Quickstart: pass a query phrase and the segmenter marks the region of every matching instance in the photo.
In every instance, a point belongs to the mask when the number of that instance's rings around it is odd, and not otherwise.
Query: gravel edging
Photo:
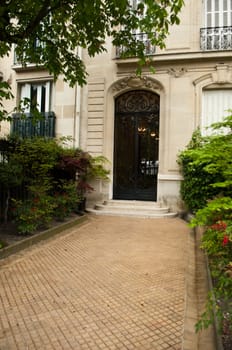
[[[26,238],[20,241],[6,247],[0,250],[0,259],[3,259],[8,257],[13,254],[17,253],[24,249],[28,248],[35,244],[52,237],[59,233],[63,232],[63,231],[85,222],[87,219],[87,215],[83,215],[83,216],[78,217],[67,222],[65,222],[57,226],[53,227],[50,228],[42,232],[36,234],[32,236]]]

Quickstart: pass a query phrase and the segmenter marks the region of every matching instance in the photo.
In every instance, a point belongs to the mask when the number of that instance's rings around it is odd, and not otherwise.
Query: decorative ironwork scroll
[[[232,29],[231,25],[226,27],[202,28],[200,30],[200,44],[201,50],[205,51],[216,50],[232,50]]]
[[[117,98],[115,109],[116,113],[127,113],[134,112],[138,113],[145,112],[150,112],[156,114],[154,115],[159,115],[159,96],[151,92],[145,91],[136,90],[134,91],[130,91],[126,93],[124,93],[118,100]]]

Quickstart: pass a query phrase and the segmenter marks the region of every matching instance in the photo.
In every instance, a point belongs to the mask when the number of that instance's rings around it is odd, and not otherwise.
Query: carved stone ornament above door
[[[170,75],[176,77],[174,78],[178,78],[184,75],[187,71],[185,68],[170,68],[168,71],[168,72]]]
[[[115,92],[124,90],[129,88],[140,89],[148,88],[152,90],[162,90],[162,86],[156,81],[148,77],[140,77],[135,75],[131,75],[133,76],[126,77],[115,83],[112,89],[115,91]]]

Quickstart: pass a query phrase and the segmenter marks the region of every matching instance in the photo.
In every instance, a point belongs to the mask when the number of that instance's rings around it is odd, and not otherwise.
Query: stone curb
[[[198,349],[198,335],[195,331],[195,325],[197,321],[198,312],[197,311],[197,302],[196,279],[196,253],[195,232],[191,229],[188,239],[187,260],[186,283],[185,305],[184,326],[182,346],[182,350],[189,350]]]
[[[26,238],[14,244],[4,248],[0,250],[0,259],[3,259],[8,257],[13,254],[17,253],[22,250],[30,247],[35,244],[52,237],[59,233],[60,233],[66,230],[82,223],[86,221],[88,217],[86,216],[88,215],[83,215],[67,222],[61,224],[55,227],[52,227],[42,232]]]
[[[202,232],[200,228],[193,230],[191,230],[189,236],[187,253],[188,255],[188,259],[186,275],[186,292],[185,303],[184,328],[183,335],[182,350],[224,350],[220,347],[220,343],[218,340],[215,325],[213,325],[206,329],[197,333],[195,331],[195,325],[197,322],[204,309],[208,292],[211,288],[210,282],[210,278],[206,257],[204,253],[200,248]],[[191,218],[185,218],[185,220],[189,222]]]
[[[198,303],[198,315],[200,316],[205,310],[205,306],[207,299],[208,293],[210,290],[210,288],[206,257],[205,253],[200,249],[202,235],[204,230],[198,226],[195,230],[196,244],[196,267],[197,271],[196,280],[197,291]],[[217,346],[216,333],[215,325],[213,324],[207,328],[199,332],[199,343],[198,350],[219,350]]]
[[[222,339],[220,335],[219,328],[218,320],[216,314],[215,310],[213,310],[214,315],[214,319],[215,335],[216,342],[217,346],[217,350],[223,350],[224,348],[222,341]],[[209,289],[211,292],[213,289],[213,284],[210,269],[209,265],[208,256],[205,256],[206,262],[207,273]],[[214,294],[213,295],[214,297]],[[215,307],[215,304],[214,305]]]

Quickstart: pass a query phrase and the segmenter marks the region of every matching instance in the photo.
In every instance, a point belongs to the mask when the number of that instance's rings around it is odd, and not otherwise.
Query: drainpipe
[[[75,94],[74,98],[73,125],[73,148],[75,148],[79,147],[80,141],[80,121],[81,101],[81,88],[77,82],[75,85],[74,96]],[[78,46],[76,54],[78,55],[81,60],[82,58],[82,48]]]

